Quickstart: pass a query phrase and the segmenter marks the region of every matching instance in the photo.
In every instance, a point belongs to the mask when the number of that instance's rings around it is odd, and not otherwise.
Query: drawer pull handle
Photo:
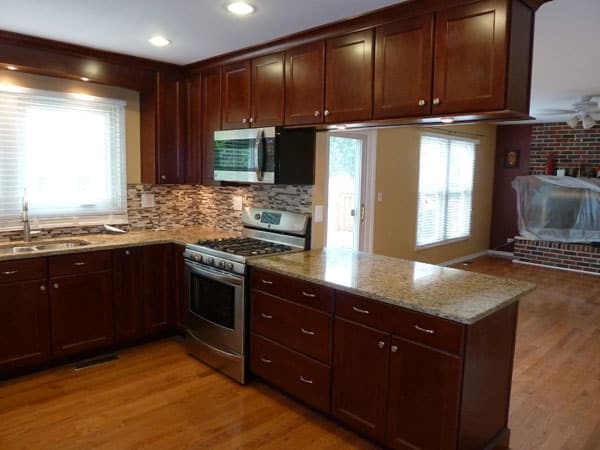
[[[361,309],[354,306],[351,308],[356,312],[363,314],[369,314],[371,313],[367,310]]]
[[[414,325],[415,329],[422,332],[430,334],[434,334],[434,330],[423,328],[418,325]]]
[[[264,314],[266,313],[261,313],[261,317],[262,317],[266,319],[272,319],[273,317],[272,315]]]
[[[316,294],[308,293],[304,291],[302,291],[302,295],[309,298],[315,298],[316,296]]]
[[[315,332],[307,330],[303,328],[301,328],[301,332],[304,334],[312,336],[315,335]]]
[[[274,284],[273,283],[272,281],[266,280],[262,279],[264,280],[261,280],[263,284],[270,285]]]
[[[379,341],[378,343],[378,347],[381,349],[385,346],[385,342],[383,341]]]
[[[8,276],[13,275],[19,272],[17,271],[19,270],[13,270],[9,271],[5,271],[1,272],[4,273],[2,274]]]
[[[393,353],[397,352],[398,348],[398,346],[394,345],[392,345],[391,348],[391,352]]]
[[[86,262],[75,262],[74,265],[77,266],[83,266],[87,264]]]
[[[302,376],[300,376],[299,379],[303,382],[307,384],[313,384],[313,381],[309,379],[305,378]]]
[[[260,359],[263,363],[270,364],[271,364],[272,361],[269,359],[262,357],[260,357]]]

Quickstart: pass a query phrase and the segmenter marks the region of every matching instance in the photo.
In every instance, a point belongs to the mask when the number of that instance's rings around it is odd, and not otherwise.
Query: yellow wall
[[[473,197],[472,226],[472,235],[470,239],[421,250],[415,250],[420,134],[423,129],[418,127],[402,127],[378,129],[377,136],[376,184],[374,192],[382,194],[382,202],[375,202],[375,211],[373,253],[433,263],[439,263],[484,251],[489,248],[489,240],[493,179],[495,144],[495,126],[487,124],[476,125],[460,125],[440,127],[442,129],[477,136],[480,141],[476,149],[475,186]],[[319,133],[317,143],[316,183],[314,190],[314,204],[325,204],[327,151],[326,133]],[[316,223],[313,228],[313,247],[318,248],[324,245],[324,227]]]
[[[327,140],[328,134],[325,132],[318,132],[316,136],[315,172],[315,184],[313,190],[313,205],[326,205],[327,193],[327,169],[328,163]],[[314,223],[314,208],[313,210],[313,218],[311,242],[312,248],[322,248],[324,244],[326,225],[326,217],[322,223]],[[326,208],[324,208],[324,217],[326,214]]]
[[[126,159],[127,183],[141,183],[140,136],[140,117],[139,94],[135,91],[117,87],[89,83],[81,81],[49,77],[5,70],[0,70],[0,84],[9,84],[24,87],[55,91],[70,92],[85,94],[95,96],[120,99],[126,101]]]

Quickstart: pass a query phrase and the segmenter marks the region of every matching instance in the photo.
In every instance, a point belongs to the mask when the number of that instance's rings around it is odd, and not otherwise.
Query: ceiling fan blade
[[[600,111],[596,111],[598,112],[589,113],[589,116],[596,121],[600,121]]]

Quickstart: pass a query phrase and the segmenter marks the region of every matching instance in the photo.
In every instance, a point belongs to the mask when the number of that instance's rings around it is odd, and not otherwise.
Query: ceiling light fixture
[[[255,11],[255,7],[247,3],[242,1],[237,1],[239,2],[234,2],[227,5],[227,10],[233,14],[240,15],[246,15],[251,13]]]
[[[6,65],[6,69],[13,71],[16,71],[17,69],[17,67],[12,65],[8,65],[7,67]]]
[[[171,42],[171,41],[162,36],[158,35],[156,35],[147,40],[153,45],[157,47],[164,47],[172,43]]]

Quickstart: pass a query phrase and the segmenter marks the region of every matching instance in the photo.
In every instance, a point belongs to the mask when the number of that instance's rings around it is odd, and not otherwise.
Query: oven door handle
[[[215,270],[209,269],[191,262],[187,261],[185,263],[188,268],[192,272],[196,274],[202,275],[213,280],[236,286],[242,286],[244,283],[244,277],[239,275],[239,277],[226,274],[220,272]]]

